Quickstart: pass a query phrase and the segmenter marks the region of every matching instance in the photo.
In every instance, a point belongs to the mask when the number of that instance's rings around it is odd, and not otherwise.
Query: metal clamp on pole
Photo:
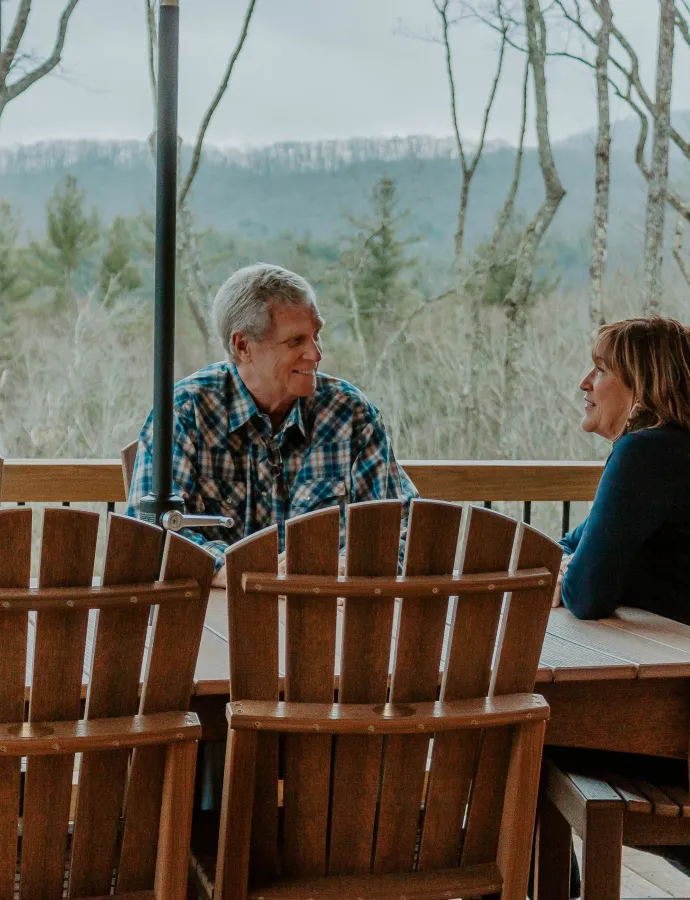
[[[201,527],[225,527],[229,528],[233,526],[234,522],[232,517],[206,515],[195,515],[185,514],[176,510],[171,510],[163,514],[159,523],[167,530],[177,532],[184,528]]]

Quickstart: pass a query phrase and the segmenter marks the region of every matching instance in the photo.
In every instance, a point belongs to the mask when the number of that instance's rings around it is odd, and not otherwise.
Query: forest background
[[[178,277],[177,374],[180,378],[222,355],[207,318],[216,287],[238,266],[262,259],[291,267],[313,282],[326,321],[324,370],[357,383],[382,410],[399,457],[437,459],[589,459],[605,456],[609,446],[581,432],[582,398],[577,386],[588,360],[591,335],[599,324],[626,316],[661,312],[687,320],[690,306],[690,257],[684,227],[690,219],[690,113],[671,111],[674,65],[690,48],[690,3],[685,0],[648,0],[658,11],[654,78],[643,80],[637,49],[622,30],[608,0],[418,0],[433,8],[433,31],[407,38],[433,42],[445,63],[449,138],[403,137],[279,143],[246,151],[210,145],[206,135],[252,33],[252,21],[262,0],[249,0],[241,26],[228,42],[226,68],[190,145],[180,142],[178,214]],[[0,457],[112,457],[136,436],[152,400],[154,132],[138,141],[55,141],[0,149]],[[28,0],[0,1],[0,117],[40,81],[59,71],[72,15],[82,0],[66,1],[57,22],[52,54],[41,60],[21,49],[32,12]],[[549,127],[549,75],[563,60],[588,72],[597,110],[596,129],[553,142]],[[493,75],[484,86],[458,83],[453,41],[470,26],[493,34]],[[511,59],[523,74],[513,85],[520,123],[513,143],[488,140],[492,111]],[[459,105],[469,91],[485,91],[471,141],[460,128]],[[156,100],[156,2],[145,0],[151,97]],[[611,102],[620,112],[612,125]]]

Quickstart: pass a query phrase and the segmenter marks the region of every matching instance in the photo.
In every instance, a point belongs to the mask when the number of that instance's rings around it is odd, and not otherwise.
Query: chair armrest
[[[236,701],[228,704],[226,713],[230,729],[293,733],[358,734],[404,734],[494,728],[549,719],[549,705],[541,695],[524,693],[478,698],[449,703],[444,702],[400,703],[374,705],[362,704],[320,704],[273,701]]]
[[[195,741],[201,738],[202,732],[198,716],[192,712],[165,712],[146,715],[57,722],[25,723],[9,725],[0,725],[0,758],[7,757],[51,755],[156,745],[164,745],[186,741]]]

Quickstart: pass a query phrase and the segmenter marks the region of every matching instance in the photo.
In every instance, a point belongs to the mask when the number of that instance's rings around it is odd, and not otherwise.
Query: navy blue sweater
[[[588,518],[564,537],[561,543],[567,553],[574,553],[562,583],[562,601],[578,618],[601,618],[611,615],[618,605],[638,607],[690,624],[690,433],[672,425],[628,434],[616,441],[606,465]]]

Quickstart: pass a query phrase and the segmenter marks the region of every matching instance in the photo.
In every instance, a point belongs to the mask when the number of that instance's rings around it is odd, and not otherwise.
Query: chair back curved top
[[[222,897],[386,896],[400,891],[411,896],[471,896],[502,892],[502,897],[525,897],[546,709],[542,698],[524,697],[532,691],[562,549],[542,534],[503,515],[473,507],[467,509],[461,575],[453,575],[463,510],[457,504],[416,499],[411,506],[403,577],[397,577],[402,507],[399,500],[354,504],[347,508],[346,576],[339,579],[339,510],[327,509],[289,520],[286,526],[286,576],[277,576],[277,532],[271,527],[232,546],[226,554],[230,660],[229,743],[216,886]],[[516,716],[499,727],[489,714],[502,702],[513,706]],[[518,719],[532,703],[539,722]]]
[[[198,720],[187,713],[213,569],[213,558],[191,542],[168,534],[159,582],[163,530],[124,516],[110,516],[102,583],[92,587],[99,523],[98,514],[63,508],[44,510],[38,587],[31,586],[32,510],[25,508],[0,510],[0,856],[0,897],[12,897],[18,858],[18,821],[20,825],[20,891],[22,897],[61,899],[64,879],[69,872],[69,897],[107,896],[115,879],[118,893],[155,890],[164,897],[185,898],[187,851],[174,850],[190,825]],[[76,753],[82,753],[76,797],[72,797]],[[21,756],[28,757],[22,789]],[[152,606],[156,613],[149,629],[149,613]]]

